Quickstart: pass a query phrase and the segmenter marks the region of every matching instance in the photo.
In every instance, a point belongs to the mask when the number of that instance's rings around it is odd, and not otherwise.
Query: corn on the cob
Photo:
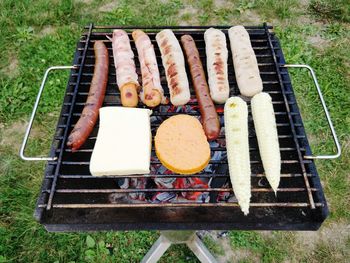
[[[247,104],[240,97],[231,97],[226,101],[224,111],[225,129],[227,156],[229,167],[230,178],[235,195],[241,208],[246,216],[249,212],[249,208],[251,193],[251,180],[250,159],[249,152],[248,129],[248,113]]]
[[[266,177],[275,193],[276,194],[277,189],[279,185],[280,179],[281,161],[278,137],[274,109],[273,110],[272,100],[269,94],[263,92],[256,95],[252,98],[251,103],[252,112],[256,134],[258,140],[259,150],[265,172]]]

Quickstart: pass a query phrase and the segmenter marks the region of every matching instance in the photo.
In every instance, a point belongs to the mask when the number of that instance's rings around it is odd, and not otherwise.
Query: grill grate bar
[[[62,164],[67,165],[89,165],[90,163],[90,161],[63,161]],[[227,160],[211,160],[210,159],[209,164],[227,164]],[[281,164],[290,164],[299,163],[299,161],[297,160],[281,160]],[[151,160],[151,165],[154,164],[160,164],[162,163],[158,160]],[[250,163],[253,164],[261,164],[261,161],[258,161],[250,160]],[[311,160],[302,160],[303,163],[310,163],[313,161]],[[57,161],[52,161],[52,163],[57,163]]]
[[[285,151],[293,151],[297,150],[297,148],[291,147],[280,147],[280,151],[284,152]],[[77,152],[91,153],[93,152],[93,148],[89,148],[87,149],[81,149],[74,151]],[[211,147],[211,150],[214,151],[226,151],[226,147]],[[250,147],[249,150],[252,151],[258,151],[259,149],[255,147]],[[67,149],[64,149],[65,152],[73,152],[71,151],[73,150],[65,148]],[[60,152],[60,149],[57,149],[56,151],[57,153]],[[300,150],[305,151],[305,149],[304,148],[300,148]],[[154,153],[154,148],[152,145],[152,150]]]
[[[261,47],[253,47],[254,51],[269,50],[269,46],[263,46]],[[107,48],[111,53],[112,51],[112,47],[107,47]],[[88,48],[89,53],[90,52],[93,52],[93,48]],[[78,48],[78,51],[84,51],[84,48]],[[274,47],[275,50],[279,50],[281,48],[277,47]],[[202,51],[200,50],[205,48],[198,48],[199,51]],[[136,49],[133,49],[133,51],[136,51]],[[161,56],[156,56],[159,57]]]
[[[144,203],[137,203],[133,204],[133,207],[143,208],[146,207],[239,207],[238,203],[195,203],[180,202],[176,203],[158,203],[154,204]],[[129,208],[130,206],[129,204],[115,203],[108,204],[54,204],[53,207],[62,209],[67,208],[91,208],[122,208],[124,207]],[[309,207],[309,203],[250,203],[250,207],[293,207],[297,208],[304,207]],[[315,207],[324,207],[324,203],[315,203]],[[44,208],[47,206],[44,204],[39,204],[38,207]]]
[[[114,96],[118,96],[120,93],[116,91],[108,91],[107,89],[106,94],[107,97],[109,95]],[[270,94],[281,94],[281,92],[280,91],[276,91],[272,90],[273,91],[263,91]],[[78,92],[78,95],[84,96],[88,95],[88,92]],[[286,102],[282,101],[274,101],[271,103],[276,104],[283,104]],[[68,92],[65,94],[69,96],[73,95],[73,92]],[[292,94],[291,92],[286,91],[286,93],[287,95]],[[296,103],[295,101],[291,101],[290,104],[294,104]],[[83,85],[81,82],[80,85]],[[193,102],[188,102],[191,103]],[[68,103],[67,105],[69,105]],[[79,105],[78,103],[77,105]]]
[[[147,174],[137,175],[139,174],[129,175],[107,176],[100,176],[96,177],[89,175],[91,174],[85,175],[80,174],[68,175],[62,174],[58,177],[64,179],[98,179],[96,180],[103,179],[107,179],[114,180],[124,178],[148,178],[152,179],[157,178],[191,178],[196,177],[205,178],[224,177],[228,179],[229,175],[225,174],[194,174],[190,175],[176,174]],[[297,174],[288,173],[284,174],[281,174],[281,178],[287,178],[300,177],[304,175],[302,174]],[[250,177],[265,177],[265,174],[256,174],[252,173]],[[49,179],[54,177],[49,175],[48,175],[44,178],[48,178]],[[307,174],[308,177],[312,177],[313,175],[309,173],[310,174]]]
[[[95,193],[93,194],[102,193],[106,194],[117,193],[144,193],[167,192],[229,192],[233,193],[232,188],[167,188],[161,189],[151,188],[147,189],[133,188],[126,189],[55,189],[56,193],[61,193],[66,194],[73,193],[77,193],[81,194],[86,193]],[[296,188],[278,188],[278,192],[303,192],[307,190],[306,188],[300,188],[294,187]],[[251,188],[251,192],[273,192],[272,188]],[[50,189],[43,189],[42,193],[43,192],[50,193]],[[311,191],[317,192],[319,190],[316,188],[310,188]]]
[[[291,135],[278,135],[279,140],[280,139],[284,139],[293,138],[293,136]],[[299,139],[303,139],[306,138],[305,135],[297,135],[298,140]],[[58,140],[62,140],[63,138],[63,136],[55,136],[55,139]],[[96,140],[97,137],[96,136],[92,136],[87,139],[89,140]],[[223,135],[219,135],[218,139],[223,139],[226,137]],[[249,138],[254,138],[257,136],[249,135]]]
[[[160,116],[171,116],[178,115],[178,112],[155,112],[151,115],[155,117]],[[275,112],[275,115],[278,116],[282,115],[287,115],[287,112]],[[185,114],[193,116],[198,116],[198,113],[196,112],[190,112]],[[78,117],[82,116],[81,115],[81,113],[74,113],[71,115]],[[293,112],[291,112],[291,116],[294,116],[298,115],[297,113]],[[220,116],[222,116],[225,114],[222,112],[218,112],[219,117]],[[61,115],[67,117],[69,116],[68,112]],[[250,109],[249,112],[251,112]]]
[[[260,75],[276,75],[276,72],[270,71],[260,71]],[[85,73],[81,74],[84,76],[91,77],[92,79],[93,74],[94,73]],[[114,72],[109,72],[108,76],[115,77],[116,75],[116,73]],[[78,73],[73,73],[70,75],[74,77],[78,76]],[[235,74],[232,72],[227,74],[230,76]],[[163,81],[164,83],[166,82],[164,81]]]
[[[112,32],[94,32],[94,36],[103,36],[101,37],[107,36],[112,38]],[[265,38],[256,38],[258,39],[252,38],[251,41],[253,43],[266,43],[269,41]],[[98,39],[91,39],[90,43],[93,43],[99,40],[99,41],[102,41],[106,43],[111,43],[111,41],[106,37],[107,38]],[[254,32],[250,32],[253,34],[250,35],[253,35],[264,37],[264,33],[262,32],[258,32],[255,34],[252,33]],[[198,42],[196,43],[201,43],[205,42],[204,39],[200,38],[198,39],[194,39]],[[148,32],[149,36],[154,36],[158,33],[154,32]],[[79,42],[81,43],[85,43],[87,41],[83,38],[81,38]],[[183,33],[179,32],[175,32],[175,35],[180,35]],[[155,43],[156,41],[153,37],[150,42]],[[273,43],[277,45],[277,40],[272,40]],[[130,42],[134,42],[133,37],[132,39],[131,37]],[[227,39],[227,43],[229,43],[229,39]]]
[[[259,62],[259,59],[269,58],[272,56],[265,54],[256,54],[257,59]],[[89,59],[94,59],[94,56],[90,55],[87,55],[86,58]],[[162,57],[156,54],[156,57],[160,59]],[[109,58],[112,59],[113,59],[113,55],[109,55]],[[232,62],[228,61],[228,65],[232,65]],[[78,57],[78,59],[82,59],[82,57]],[[204,58],[204,56],[199,56],[202,58]],[[202,63],[204,64],[203,62],[205,62],[204,60]],[[113,66],[114,68],[114,64],[112,64]],[[135,51],[134,49],[133,51]]]
[[[262,81],[263,85],[268,85],[279,84],[279,82],[277,81]],[[115,82],[110,82],[109,81],[108,86],[112,86],[117,87],[117,83]],[[90,86],[91,83],[89,82],[81,82],[80,85]],[[234,81],[229,81],[230,86],[236,85],[236,82]],[[74,82],[70,82],[69,85],[75,86],[77,83],[73,81]],[[166,83],[165,79],[164,81],[160,81],[162,82],[161,84],[165,85]],[[165,95],[169,95],[167,94],[165,93]],[[194,94],[193,91],[192,94]]]
[[[61,164],[63,163],[62,160],[63,154],[63,149],[65,146],[66,141],[68,134],[68,126],[70,125],[67,125],[64,131],[63,140],[61,144],[61,151],[57,160],[57,165],[55,169],[55,172],[51,187],[51,189],[48,201],[47,210],[51,209],[53,198],[55,191],[57,181],[57,177],[59,173]],[[83,52],[83,56],[81,65],[82,65],[79,69],[79,76],[78,76],[76,84],[72,101],[75,102],[75,100],[77,96],[80,80],[83,72],[83,67],[85,60],[85,58],[87,51],[89,41],[93,27],[93,24],[90,24],[89,29],[89,33],[87,37],[87,41],[85,45],[85,48]],[[73,104],[70,108],[69,112],[69,116],[67,118],[67,124],[70,124],[72,118],[73,112],[73,108],[74,110]]]
[[[315,205],[312,194],[309,181],[307,176],[306,173],[306,169],[304,163],[306,162],[304,162],[298,141],[296,135],[295,125],[293,121],[289,105],[287,101],[288,101],[286,96],[285,91],[284,83],[281,77],[280,71],[280,67],[277,61],[276,55],[274,49],[269,32],[269,30],[266,24],[266,22],[264,25],[266,33],[269,43],[273,59],[275,63],[275,66],[282,92],[283,96],[284,99],[286,103],[285,104],[287,111],[293,137],[296,146],[298,150],[297,151],[299,160],[303,175],[306,188],[307,188],[307,193],[311,208],[315,210]]]
[[[276,127],[286,127],[290,126],[290,123],[277,123]],[[62,124],[58,125],[58,128],[64,128],[68,125],[65,124]],[[303,125],[300,123],[294,123],[294,127],[300,127]],[[151,123],[151,128],[155,128],[159,125]],[[73,127],[76,125],[72,124],[71,124],[68,126]],[[99,126],[98,124],[94,127],[98,128]],[[224,127],[223,124],[222,127]]]
[[[200,32],[200,30],[205,30],[209,28],[214,27],[220,29],[229,29],[230,27],[231,26],[219,25],[209,25],[207,26],[152,26],[152,28],[151,28],[147,26],[138,26],[137,29],[153,30],[172,29],[176,31],[177,30],[187,30],[183,32],[189,32],[193,33]],[[136,26],[131,26],[111,25],[98,25],[93,27],[96,29],[115,29],[134,30]],[[244,27],[249,31],[252,30],[262,30],[262,26],[254,26],[256,25],[250,26],[248,25]],[[266,25],[267,29],[271,29],[274,27]],[[83,28],[88,29],[88,25]]]
[[[258,66],[262,67],[265,66],[272,66],[275,64],[271,63],[267,63],[261,62],[257,64],[259,65]],[[89,68],[94,68],[95,65],[93,64],[85,64],[84,67]],[[111,62],[110,65],[111,68],[115,68],[114,62]],[[80,64],[75,64],[77,65],[73,65],[78,68],[79,66],[80,68]],[[202,56],[202,57],[200,55],[200,59],[201,58],[206,58],[206,56]],[[232,62],[227,62],[230,63],[232,64]],[[88,55],[87,57],[89,57]]]
[[[103,106],[121,106],[122,104],[118,102],[104,102]],[[198,104],[196,99],[187,103],[186,105],[189,105],[194,106]],[[273,101],[272,103],[273,105],[277,105],[284,104],[284,101]],[[84,106],[87,104],[84,102],[76,102],[75,105],[78,106]],[[83,96],[87,96],[88,94],[88,92],[81,92],[77,95]],[[68,102],[64,102],[63,105],[65,106],[69,106],[73,103]],[[112,95],[116,95],[117,92],[114,93],[116,94],[106,93],[106,96]],[[293,101],[290,101],[287,103],[291,104],[295,104],[297,102]],[[66,94],[69,95],[71,94]]]

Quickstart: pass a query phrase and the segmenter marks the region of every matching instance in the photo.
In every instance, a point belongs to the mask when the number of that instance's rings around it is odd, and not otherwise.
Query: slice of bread
[[[162,164],[168,169],[176,173],[183,174],[192,174],[197,173],[204,169],[208,165],[210,158],[210,147],[201,124],[196,118],[188,115],[181,114],[169,118],[160,125],[155,136],[155,144],[156,154]]]

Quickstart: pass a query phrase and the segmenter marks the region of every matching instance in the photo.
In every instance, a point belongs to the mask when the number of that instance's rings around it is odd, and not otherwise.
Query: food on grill
[[[133,39],[134,39],[138,54],[142,76],[142,88],[140,93],[140,97],[142,102],[149,107],[153,107],[158,106],[161,102],[164,103],[166,102],[166,98],[164,97],[164,93],[163,89],[161,85],[159,72],[156,58],[153,46],[151,42],[149,37],[143,31],[139,30],[135,30],[132,34]]]
[[[203,127],[208,140],[215,140],[219,136],[220,130],[220,125],[218,115],[214,104],[210,96],[208,86],[202,64],[200,58],[198,50],[195,43],[193,39],[190,35],[182,35],[181,40],[186,55],[190,70],[194,87],[200,110],[202,118]]]
[[[98,117],[100,107],[101,107],[104,99],[108,78],[109,58],[107,49],[105,45],[102,41],[96,41],[94,45],[95,60],[95,64],[93,76],[90,87],[88,96],[83,110],[79,119],[75,125],[68,138],[67,142],[67,146],[71,148],[73,152],[79,149],[84,143],[89,136],[94,127]]]
[[[229,171],[232,187],[235,195],[241,208],[242,211],[246,216],[249,212],[249,208],[251,193],[251,177],[250,162],[248,134],[248,111],[247,104],[240,97],[231,97],[226,101],[224,109],[225,130],[227,154],[228,163],[229,167]]]
[[[259,71],[257,60],[253,49],[250,40],[249,34],[243,26],[234,26],[229,29],[229,36],[232,54],[235,73],[237,84],[241,94],[245,96],[251,97],[263,90],[263,86]]]
[[[96,141],[90,161],[90,171],[93,176],[114,175],[144,174],[149,173],[151,150],[151,140],[150,117],[152,110],[135,108],[115,107],[104,107],[100,109],[100,125]]]
[[[123,106],[129,107],[133,107],[137,106],[138,102],[138,96],[137,92],[139,88],[138,77],[136,70],[134,59],[134,54],[131,48],[129,38],[127,34],[124,30],[117,29],[113,31],[113,38],[111,39],[109,38],[112,42],[114,62],[116,71],[117,84],[119,88],[121,95],[121,101]]]
[[[229,88],[227,68],[228,52],[226,44],[226,39],[225,35],[221,30],[210,28],[205,31],[204,37],[206,49],[208,81],[210,90],[210,95],[214,102],[219,103],[225,103],[229,96]]]
[[[258,140],[259,150],[265,172],[267,178],[269,182],[271,187],[274,191],[275,195],[280,182],[281,160],[280,151],[274,109],[273,110],[272,100],[269,94],[263,92],[256,95],[252,98],[251,103],[252,112],[256,134]]]
[[[183,54],[180,45],[173,32],[168,29],[166,29],[159,32],[156,36],[156,40],[160,50],[162,58],[162,61],[165,71],[170,93],[170,100],[173,105],[178,106],[185,105],[190,99],[190,94],[189,85],[185,68],[185,63]]]
[[[205,168],[209,162],[210,158],[210,147],[208,143],[202,126],[196,118],[185,114],[181,114],[179,115],[173,116],[164,121],[158,128],[155,138],[155,144],[156,154],[162,164],[168,169],[176,173],[185,174],[193,174],[199,172]]]

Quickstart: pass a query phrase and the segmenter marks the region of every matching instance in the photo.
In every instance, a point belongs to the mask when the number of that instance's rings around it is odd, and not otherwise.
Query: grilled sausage
[[[67,146],[71,148],[73,152],[79,149],[84,143],[90,134],[93,129],[98,117],[100,107],[101,107],[103,102],[107,84],[108,78],[108,74],[109,60],[108,51],[105,45],[102,41],[96,41],[94,45],[95,60],[95,64],[94,71],[87,100],[85,106],[79,119],[74,128],[68,137]]]
[[[220,30],[212,28],[210,28],[205,31],[204,35],[205,45],[206,47],[207,65],[208,80],[210,91],[210,95],[214,102],[219,103],[225,103],[229,96],[229,87],[227,65],[228,56],[228,52],[226,44],[226,38],[224,33]]]
[[[178,41],[173,32],[168,29],[166,29],[159,32],[156,36],[156,40],[160,50],[162,57],[162,61],[165,71],[170,93],[170,100],[173,105],[177,106],[181,106],[186,104],[190,99],[190,93],[188,81],[187,76],[185,69],[185,64],[182,50]]]
[[[214,104],[210,96],[208,86],[202,64],[200,58],[198,50],[195,43],[193,39],[190,35],[183,35],[181,38],[181,42],[184,48],[184,49],[190,69],[192,79],[202,118],[203,127],[208,140],[215,140],[219,136],[220,130],[220,125],[217,112]]]
[[[155,107],[162,103],[166,103],[166,99],[164,96],[164,92],[160,80],[160,76],[159,72],[156,58],[153,46],[150,39],[147,34],[140,30],[136,30],[131,33],[137,49],[139,59],[142,76],[142,88],[140,94],[140,98],[144,104],[150,107]]]
[[[136,72],[136,68],[134,60],[134,54],[131,48],[129,37],[125,31],[120,29],[113,30],[113,38],[107,37],[108,39],[112,41],[113,55],[116,72],[117,84],[119,88],[121,96],[121,101],[123,106],[130,107],[136,107],[138,103],[138,97],[137,93],[140,86],[138,80],[138,76]]]
[[[242,26],[233,26],[228,31],[230,42],[235,73],[237,84],[241,94],[248,97],[252,97],[263,90],[262,78],[261,80],[257,61],[256,56],[252,47],[249,35],[245,28]]]

